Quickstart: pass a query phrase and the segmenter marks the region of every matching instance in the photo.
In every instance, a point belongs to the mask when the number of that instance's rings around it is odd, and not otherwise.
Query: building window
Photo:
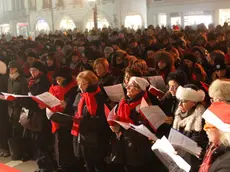
[[[36,0],[29,0],[29,10],[36,10]]]
[[[39,32],[45,33],[49,33],[50,29],[48,23],[43,19],[39,19],[36,25],[36,31]]]
[[[68,29],[73,30],[76,28],[76,25],[75,25],[73,20],[68,17],[66,17],[63,19],[62,20],[60,24],[60,29],[63,30],[70,30]]]
[[[184,16],[184,25],[186,26],[190,26],[194,25],[194,26],[199,24],[204,23],[206,27],[213,22],[212,20],[212,16],[210,15],[197,15],[193,16]]]
[[[126,16],[125,21],[125,27],[134,29],[136,30],[141,28],[142,26],[142,19],[140,15],[129,15],[131,16]]]
[[[219,24],[223,25],[226,21],[229,25],[230,23],[230,9],[220,9],[219,12]]]
[[[165,14],[159,14],[158,17],[158,25],[161,26],[166,26],[167,24],[167,15]]]
[[[179,16],[177,17],[171,17],[171,26],[175,25],[180,26],[181,26],[181,17]]]
[[[43,0],[43,9],[50,8],[51,6],[51,0]]]
[[[24,0],[12,0],[12,9],[15,10],[21,10],[25,9],[24,2]]]
[[[103,29],[101,28],[109,27],[109,23],[105,17],[101,15],[98,15],[97,24],[98,24],[98,28]],[[89,30],[93,29],[94,27],[94,22],[93,17],[91,17],[86,24],[86,28]]]
[[[64,7],[64,1],[62,0],[57,0],[56,2],[56,6],[59,7]]]

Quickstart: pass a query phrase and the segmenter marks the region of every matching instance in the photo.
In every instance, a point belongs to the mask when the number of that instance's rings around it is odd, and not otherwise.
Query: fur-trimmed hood
[[[160,61],[164,61],[167,65],[168,66],[170,67],[174,65],[174,59],[172,55],[168,52],[164,51],[159,51],[158,53],[157,51],[155,58],[155,64],[157,69],[157,63]]]
[[[205,110],[205,109],[202,104],[198,104],[196,107],[196,108],[192,113],[190,112],[186,112],[191,114],[182,113],[178,107],[175,113],[175,118],[173,124],[173,128],[177,130],[179,130],[181,127],[184,128],[185,131],[194,131],[199,132],[201,131],[203,126],[202,125],[202,116]],[[183,118],[182,116],[187,116]]]

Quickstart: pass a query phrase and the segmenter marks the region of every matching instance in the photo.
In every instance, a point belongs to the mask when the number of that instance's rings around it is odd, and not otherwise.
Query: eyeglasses
[[[214,126],[209,124],[205,124],[203,128],[205,132],[206,131],[216,129],[218,129]]]

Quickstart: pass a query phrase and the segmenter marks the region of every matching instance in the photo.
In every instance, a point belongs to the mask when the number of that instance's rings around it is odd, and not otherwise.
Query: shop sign
[[[184,16],[188,16],[201,15],[210,15],[213,13],[210,11],[205,11],[202,10],[198,11],[192,11],[184,12]]]

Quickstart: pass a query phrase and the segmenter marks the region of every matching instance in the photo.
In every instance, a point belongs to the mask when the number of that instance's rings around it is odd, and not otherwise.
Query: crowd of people
[[[115,122],[107,120],[107,114],[105,106],[110,110],[116,106],[116,120],[122,122],[145,126],[160,139],[164,136],[168,137],[171,128],[177,130],[196,142],[202,149],[202,153],[196,156],[178,149],[177,153],[191,166],[191,172],[226,172],[230,170],[230,79],[230,68],[230,26],[226,23],[222,26],[209,25],[207,29],[204,24],[197,25],[197,29],[187,26],[183,29],[175,25],[172,29],[149,26],[147,29],[134,31],[124,28],[118,31],[110,28],[105,28],[84,33],[71,31],[51,33],[37,36],[34,40],[20,36],[7,41],[3,34],[0,40],[0,91],[18,95],[39,95],[48,91],[61,101],[60,105],[51,108],[44,105],[18,98],[12,98],[6,101],[2,95],[0,102],[0,157],[10,157],[14,160],[23,160],[36,159],[38,167],[37,172],[126,172],[163,172],[169,170],[151,149],[153,144],[152,140],[131,129],[125,129]],[[159,106],[167,116],[164,123],[157,128],[153,128],[140,111],[140,104],[144,98],[149,105]],[[167,87],[162,90],[165,96],[159,96],[149,91],[151,83],[146,78],[150,76],[161,76]],[[118,102],[113,102],[106,93],[104,87],[122,83],[125,96]],[[61,121],[49,120],[48,115],[57,113],[62,113],[73,117],[71,121]]]

